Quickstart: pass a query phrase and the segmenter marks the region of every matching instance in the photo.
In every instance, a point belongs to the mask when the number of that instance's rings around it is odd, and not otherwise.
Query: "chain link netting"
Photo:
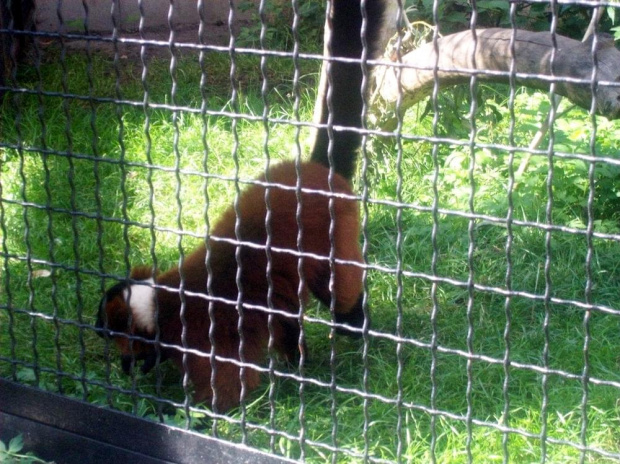
[[[614,2],[565,1],[499,2],[386,2],[385,29],[395,33],[383,57],[373,57],[367,29],[377,25],[366,0],[360,2],[359,56],[335,57],[337,46],[328,39],[322,54],[323,30],[341,27],[327,13],[335,2],[258,0],[236,2],[113,0],[109,3],[60,0],[34,3],[2,0],[2,111],[0,126],[0,275],[0,377],[295,460],[317,462],[523,462],[614,461],[620,459],[618,409],[620,332],[618,298],[620,131],[617,102],[608,102],[602,90],[619,91],[618,82],[608,81],[603,70],[620,64],[605,54],[620,11]],[[133,266],[147,266],[153,276],[177,266],[182,269],[179,284],[182,373],[163,361],[170,346],[158,325],[151,341],[137,335],[127,338],[132,350],[145,340],[157,348],[154,372],[123,374],[113,337],[96,326],[98,302],[110,286],[130,279]],[[308,260],[329,262],[329,290],[335,295],[337,268],[344,263],[336,254],[337,201],[352,198],[359,206],[360,236],[349,236],[350,243],[361,243],[364,321],[357,340],[339,336],[337,299],[322,309],[316,300],[306,301]],[[274,264],[282,253],[271,232],[282,228],[272,206],[282,188],[295,193],[292,230],[298,283],[288,308],[274,302],[282,280]],[[308,194],[328,197],[330,254],[316,257],[303,248],[311,228],[303,219]],[[328,134],[329,191],[309,192],[300,176],[311,148],[313,131]],[[331,70],[343,63],[362,71],[350,83],[361,96],[361,126],[350,127],[335,118],[346,103],[334,92],[344,75]],[[253,304],[243,280],[245,246],[264,250],[267,306]],[[264,206],[265,243],[246,242],[242,230],[243,191],[261,185],[265,194],[251,200]],[[337,193],[338,142],[344,133],[360,137],[352,195]],[[224,361],[237,365],[242,380],[238,406],[226,413],[216,411],[218,372]],[[247,358],[247,314],[255,309],[269,314],[265,363],[257,365]],[[216,307],[224,302],[237,312],[235,360],[224,359],[217,349]],[[213,291],[213,260],[223,242],[234,245],[233,298]],[[479,58],[489,43],[484,31],[493,25],[507,30],[506,69],[485,69]],[[469,67],[442,68],[440,58],[449,35],[469,30]],[[288,364],[277,356],[277,325],[284,316],[299,325],[299,358]],[[517,66],[524,29],[543,31],[550,45],[545,55],[526,57],[540,66],[525,71]],[[208,382],[215,393],[207,402],[194,403],[190,364],[197,358],[213,360]],[[195,350],[189,304],[196,297],[204,298],[210,351]],[[186,287],[185,263],[199,244],[206,246],[204,291]],[[378,103],[377,67],[391,68],[397,84],[393,103]],[[434,77],[413,106],[407,72],[417,66]],[[271,181],[272,167],[292,159],[298,178],[287,188]],[[590,48],[567,68],[560,37],[570,35]],[[226,208],[233,208],[234,237],[215,237],[211,233]],[[325,122],[317,121],[321,67],[325,66]],[[569,83],[587,89],[589,106],[565,96]],[[427,62],[411,63],[409,52],[430,43]],[[263,383],[254,391],[243,379],[258,370]],[[465,75],[455,88],[445,73]],[[394,125],[381,124],[387,110]],[[129,285],[128,298],[140,291]]]

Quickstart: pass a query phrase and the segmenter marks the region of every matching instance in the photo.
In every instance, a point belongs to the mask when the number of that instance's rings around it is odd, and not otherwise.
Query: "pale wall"
[[[88,17],[88,26],[91,32],[103,34],[111,34],[113,27],[111,15],[112,0],[87,0],[89,10]],[[143,5],[146,30],[169,30],[168,19],[170,0],[142,0]],[[64,24],[65,32],[84,32],[84,26],[85,12],[82,0],[61,0],[61,10],[62,20]],[[37,27],[39,31],[46,31],[55,32],[59,31],[58,0],[37,0]],[[175,28],[184,29],[198,26],[199,20],[196,0],[174,0],[174,8],[173,21]],[[117,25],[121,31],[132,32],[137,31],[140,18],[140,13],[137,0],[116,0],[119,7],[115,13],[120,20]],[[206,24],[220,27],[228,22],[229,10],[229,0],[203,0]],[[236,12],[235,21],[249,19],[249,14]]]

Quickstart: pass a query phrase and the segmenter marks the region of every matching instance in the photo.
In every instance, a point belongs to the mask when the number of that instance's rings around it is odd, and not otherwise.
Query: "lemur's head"
[[[151,268],[138,268],[133,270],[128,281],[120,282],[108,289],[99,304],[96,326],[99,335],[103,337],[107,334],[114,340],[121,353],[121,362],[123,371],[128,375],[131,371],[132,363],[144,360],[140,370],[146,374],[154,367],[157,361],[157,351],[154,343],[149,342],[155,338],[156,328],[156,291],[153,286],[154,282]],[[160,353],[160,362],[164,360],[164,356]]]

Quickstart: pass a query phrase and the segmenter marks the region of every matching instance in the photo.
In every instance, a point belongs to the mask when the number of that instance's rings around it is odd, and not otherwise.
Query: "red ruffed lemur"
[[[241,379],[238,361],[261,365],[266,357],[270,333],[268,307],[272,307],[271,330],[275,350],[291,363],[298,359],[300,335],[299,316],[300,299],[305,302],[310,292],[326,305],[333,303],[337,332],[355,336],[361,334],[365,319],[362,304],[362,258],[359,245],[359,211],[348,182],[336,173],[328,183],[329,170],[320,164],[309,162],[300,164],[301,213],[298,219],[297,172],[294,162],[286,162],[274,167],[241,194],[236,208],[230,207],[215,225],[208,240],[209,255],[207,264],[207,248],[204,244],[184,259],[182,265],[153,277],[151,268],[136,268],[128,281],[119,283],[108,290],[100,303],[97,327],[108,330],[120,349],[123,370],[129,373],[133,360],[144,360],[142,371],[146,373],[156,364],[159,344],[160,359],[172,359],[183,372],[183,351],[188,352],[184,365],[194,388],[194,401],[213,401],[211,352],[217,357],[213,382],[215,393],[214,408],[221,413],[239,404],[242,380],[248,392],[259,385],[259,372],[247,366]],[[268,274],[265,182],[270,182],[269,196],[270,270]],[[300,292],[299,248],[303,254],[302,264],[303,286]],[[298,220],[301,225],[301,240],[298,248]],[[240,329],[238,299],[241,303],[242,324]],[[329,258],[332,245],[334,262],[332,269]],[[273,291],[269,303],[269,274]],[[240,331],[243,337],[243,347],[240,357]],[[207,283],[210,276],[210,291],[207,298]],[[183,278],[183,304],[180,289]]]
[[[194,387],[194,400],[212,405],[217,412],[224,412],[239,404],[243,384],[247,392],[258,387],[260,372],[251,365],[260,365],[265,359],[271,334],[274,350],[291,363],[297,360],[300,352],[300,306],[312,292],[323,304],[333,307],[336,332],[359,337],[369,324],[363,310],[362,258],[359,245],[359,211],[349,183],[354,171],[356,155],[361,143],[362,71],[360,63],[335,61],[330,65],[331,101],[327,101],[327,80],[323,69],[314,121],[323,125],[317,132],[309,162],[300,164],[300,184],[303,192],[296,191],[298,172],[294,163],[284,163],[272,168],[241,194],[236,207],[229,208],[212,230],[207,242],[184,259],[180,268],[174,268],[153,277],[151,267],[134,268],[129,279],[110,288],[100,302],[97,323],[98,333],[111,335],[120,349],[122,368],[127,374],[135,361],[144,361],[141,370],[146,374],[160,361],[171,358],[182,372],[186,372]],[[339,0],[330,2],[326,51],[333,57],[362,58],[363,44],[360,33],[363,23],[362,4],[366,11],[365,36],[369,49],[365,56],[370,59],[377,58],[384,42],[384,13],[393,0]],[[268,272],[265,183],[270,182],[269,201],[270,267]],[[332,111],[331,123],[348,129],[328,132],[326,124],[330,107]],[[298,251],[303,252],[301,289]],[[298,219],[298,192],[301,198],[301,215]],[[299,223],[302,228],[298,245]],[[330,163],[333,170],[330,183]]]

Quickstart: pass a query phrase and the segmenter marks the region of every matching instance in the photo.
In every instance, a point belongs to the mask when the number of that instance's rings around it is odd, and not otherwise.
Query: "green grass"
[[[0,334],[0,376],[104,405],[182,426],[189,420],[193,429],[212,434],[213,420],[199,409],[191,413],[139,396],[156,395],[182,403],[185,395],[173,366],[163,366],[160,386],[155,375],[124,377],[112,350],[109,369],[103,341],[90,329],[102,290],[113,282],[98,275],[126,276],[128,265],[152,263],[152,247],[160,269],[177,264],[180,246],[188,253],[206,231],[205,210],[211,223],[234,198],[235,155],[235,129],[240,178],[253,178],[265,168],[263,122],[217,115],[235,109],[250,117],[264,114],[258,58],[238,55],[239,94],[237,102],[231,102],[228,54],[206,55],[208,115],[152,109],[148,113],[150,143],[145,134],[145,113],[141,107],[44,96],[41,114],[37,95],[6,96],[1,119],[2,144],[22,144],[23,150],[0,147],[2,159]],[[537,436],[546,428],[546,462],[570,462],[579,458],[580,450],[563,442],[581,443],[583,387],[580,380],[552,374],[545,377],[527,366],[544,366],[579,376],[584,368],[584,311],[577,307],[514,296],[507,311],[505,297],[493,291],[476,291],[470,306],[468,289],[443,280],[433,289],[432,215],[434,170],[431,143],[404,141],[402,156],[403,185],[400,196],[407,205],[398,218],[395,206],[368,203],[368,262],[378,267],[367,274],[374,329],[386,336],[370,337],[365,361],[362,342],[335,338],[334,377],[339,387],[369,392],[368,400],[348,391],[331,392],[330,341],[325,325],[306,324],[311,357],[303,374],[320,382],[302,386],[304,445],[300,444],[300,384],[288,378],[274,379],[275,409],[270,412],[268,379],[246,402],[245,412],[238,410],[216,424],[218,436],[238,442],[243,434],[239,421],[245,413],[248,445],[293,458],[303,455],[311,462],[331,461],[332,432],[341,451],[337,462],[360,461],[353,455],[365,453],[364,423],[369,457],[428,463],[432,445],[437,462],[467,462],[467,439],[474,462],[502,462],[505,445],[513,462],[540,462],[544,447]],[[469,149],[441,143],[438,148],[439,207],[452,211],[437,215],[437,276],[464,282],[468,280],[468,220],[454,212],[469,211]],[[90,66],[95,88],[89,89],[88,62],[80,52],[66,56],[67,79],[63,85],[63,64],[57,60],[41,65],[43,90],[113,99],[117,94],[113,60],[96,55]],[[552,260],[548,268],[552,297],[586,302],[586,237],[557,230],[551,237]],[[512,289],[538,295],[545,294],[545,230],[515,225],[512,229]],[[555,159],[553,223],[573,227],[586,225],[587,168],[582,162]],[[507,214],[508,155],[500,149],[477,149],[475,212],[502,218]],[[617,387],[588,384],[586,443],[592,447],[617,454],[620,431]],[[505,247],[509,230],[477,220],[474,229],[476,246],[472,258],[475,284],[504,289],[507,264]],[[589,320],[589,374],[597,379],[618,383],[619,324],[616,316],[593,312]],[[617,240],[594,239],[590,302],[615,308],[620,278]],[[547,159],[536,156],[514,193],[514,219],[545,223]],[[508,144],[506,89],[483,87],[477,123],[480,143]],[[368,179],[370,199],[397,201],[397,160],[395,148],[373,139]],[[294,120],[292,61],[269,59],[269,117]],[[596,211],[597,230],[617,234],[617,168],[599,164]],[[589,154],[589,118],[574,108],[559,121],[555,136],[558,150]],[[544,112],[546,95],[522,92],[517,97],[516,144],[526,146]],[[178,62],[176,104],[200,110],[200,66],[196,57],[187,55]],[[466,114],[468,105],[456,91],[442,95],[439,135],[468,140],[467,125],[453,115]],[[150,61],[147,80],[151,103],[172,103],[167,59]],[[296,127],[271,123],[268,144],[271,161],[290,158],[296,151]],[[122,98],[142,102],[141,63],[123,59],[119,81]],[[302,61],[300,119],[311,120],[318,64]],[[598,121],[597,154],[616,157],[620,146],[620,124]],[[504,424],[504,330],[510,321],[510,357],[507,425],[516,432],[505,435],[491,424]],[[425,104],[409,112],[403,126],[408,134],[432,135],[431,116],[421,117]],[[25,70],[19,77],[22,86],[37,89],[36,71]],[[326,311],[312,304],[309,314],[326,320]],[[607,462],[604,456],[589,452],[587,462]],[[400,259],[405,274],[400,282],[394,272]],[[463,353],[470,351],[485,358],[468,362]],[[202,136],[205,126],[208,155],[206,161]],[[440,351],[430,351],[434,332]],[[366,383],[361,378],[364,362],[368,367]],[[397,229],[402,230],[400,250],[397,246]],[[306,132],[299,135],[304,153]],[[335,404],[336,430],[330,413]],[[182,169],[179,185],[174,167]],[[42,146],[57,153],[43,155]],[[269,436],[271,424],[280,434]],[[407,338],[398,345],[393,335]],[[178,229],[189,233],[179,240]]]

